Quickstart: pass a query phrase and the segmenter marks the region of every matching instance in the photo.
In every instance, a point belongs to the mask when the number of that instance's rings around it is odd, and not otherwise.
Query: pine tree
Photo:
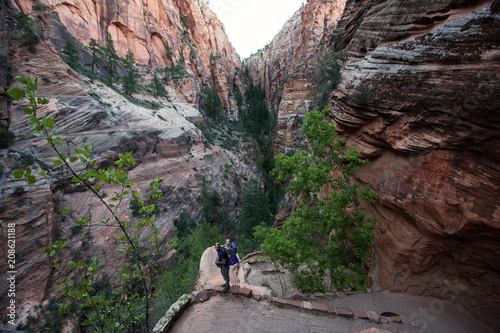
[[[89,43],[89,47],[91,51],[92,57],[91,66],[91,70],[92,74],[96,74],[95,71],[95,67],[101,63],[101,58],[99,58],[99,54],[102,52],[99,45],[93,37]]]
[[[118,78],[117,65],[118,61],[118,57],[114,46],[114,42],[110,34],[108,34],[108,39],[106,48],[105,53],[107,60],[106,68],[108,75],[108,81],[110,85],[112,84],[114,80]]]
[[[135,77],[136,68],[135,70],[135,61],[133,53],[129,50],[127,53],[125,63],[128,69],[128,73],[124,76],[122,77],[123,89],[125,94],[129,96],[133,96],[132,95],[135,91],[136,93],[138,81]]]
[[[79,67],[79,63],[80,59],[79,52],[76,46],[74,39],[71,37],[69,38],[68,38],[63,50],[63,52],[66,56],[65,59],[68,65],[74,69],[78,67]]]
[[[154,70],[153,87],[153,96],[156,97],[160,96],[167,97],[167,94],[165,89],[163,85],[157,76],[156,70],[155,72]]]

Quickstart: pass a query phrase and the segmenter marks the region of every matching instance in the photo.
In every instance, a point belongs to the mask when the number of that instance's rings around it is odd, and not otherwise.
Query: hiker
[[[223,246],[226,251],[228,255],[230,260],[229,262],[230,266],[234,266],[233,269],[234,282],[239,283],[238,274],[240,263],[237,253],[236,242],[231,242],[231,240],[226,238],[226,242],[224,246]]]
[[[219,243],[215,243],[215,248],[217,252],[217,257],[215,263],[221,269],[221,273],[224,279],[225,283],[220,286],[225,288],[222,291],[223,293],[228,292],[230,287],[229,282],[229,258],[227,253],[224,248],[221,247]]]

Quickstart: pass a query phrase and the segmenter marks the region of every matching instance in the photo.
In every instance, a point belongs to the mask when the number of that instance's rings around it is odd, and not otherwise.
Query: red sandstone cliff
[[[345,0],[328,1],[314,0],[309,0],[306,5],[296,12],[270,44],[261,51],[249,58],[245,63],[250,80],[255,84],[261,84],[266,92],[269,109],[278,110],[278,121],[275,148],[279,151],[293,149],[301,139],[297,140],[297,131],[315,96],[316,75],[318,62],[326,50],[327,41],[334,36],[335,28],[344,8]]]
[[[216,144],[207,147],[202,143],[207,139],[194,123],[204,121],[200,112],[191,105],[198,97],[201,86],[213,79],[223,101],[232,104],[228,89],[239,89],[237,74],[240,63],[219,22],[202,1],[151,2],[146,10],[146,2],[93,2],[50,2],[59,13],[32,12],[36,27],[43,30],[43,35],[33,54],[13,39],[8,51],[11,75],[39,77],[39,96],[47,96],[51,103],[38,111],[56,120],[55,130],[69,143],[63,148],[68,157],[78,146],[93,145],[99,165],[106,167],[112,164],[118,154],[131,151],[137,163],[130,176],[147,197],[153,179],[160,177],[164,198],[158,204],[157,224],[166,244],[176,235],[173,221],[185,210],[194,220],[201,217],[199,198],[203,177],[207,180],[210,188],[220,193],[222,205],[234,220],[240,211],[241,198],[247,179],[259,179],[256,166],[241,148],[223,149]],[[35,305],[57,296],[55,283],[59,278],[51,268],[47,256],[41,253],[55,239],[69,240],[71,246],[65,254],[66,261],[97,255],[101,261],[101,267],[111,279],[124,258],[116,252],[116,230],[98,224],[105,215],[105,208],[91,195],[71,186],[67,172],[51,163],[56,156],[43,140],[33,137],[27,124],[28,120],[19,103],[12,103],[8,108],[5,103],[0,106],[0,113],[16,137],[9,149],[1,149],[0,171],[0,232],[6,240],[7,223],[16,223],[16,304],[21,320],[32,314]],[[60,39],[66,34],[58,19],[64,23],[69,32],[85,44],[92,36],[102,43],[107,32],[113,35],[120,55],[131,49],[139,61],[156,66],[171,66],[179,63],[179,51],[185,55],[184,67],[191,75],[167,88],[174,103],[144,95],[139,97],[164,104],[155,111],[133,104],[114,90],[75,72],[62,61],[58,53],[65,41]],[[50,167],[48,176],[30,189],[24,181],[14,179],[12,171],[26,165]],[[67,206],[79,214],[90,215],[98,226],[80,230],[74,229],[75,223],[58,211]],[[8,284],[6,279],[0,279],[0,313],[5,314]],[[7,272],[7,242],[0,242],[0,271]],[[160,48],[162,38],[169,41],[172,52],[169,59]],[[141,81],[152,77],[146,66],[138,66]],[[174,253],[164,246],[163,261],[167,261]],[[29,13],[32,3],[20,0],[19,5]],[[118,214],[125,219],[131,219],[130,210]],[[181,23],[183,15],[188,16],[186,26]],[[232,132],[230,139],[237,139],[237,133]],[[230,136],[222,129],[218,135]],[[181,34],[188,42],[181,42]],[[104,191],[114,191],[113,186]],[[11,80],[10,85],[19,85]]]
[[[239,76],[242,64],[226,35],[222,24],[204,1],[176,0],[150,1],[152,0],[100,1],[80,0],[70,1],[48,0],[38,2],[53,6],[46,12],[33,11],[32,6],[35,2],[28,0],[12,0],[14,6],[35,17],[43,16],[43,28],[57,48],[62,48],[65,42],[64,37],[56,27],[60,21],[68,33],[87,47],[92,37],[101,45],[106,45],[108,33],[114,41],[118,56],[124,57],[130,48],[137,62],[150,66],[164,68],[181,64],[190,75],[168,89],[171,97],[198,106],[201,88],[213,83],[231,117],[236,117],[236,102],[233,96],[233,90],[242,88]]]
[[[500,77],[500,5],[499,1],[455,1],[349,0],[335,33],[342,33],[339,43],[328,42],[329,49],[346,50],[348,57],[347,64],[342,71],[342,80],[330,100],[332,118],[341,134],[348,138],[348,145],[356,146],[372,163],[359,169],[357,177],[360,182],[371,185],[381,195],[376,203],[367,207],[369,213],[379,219],[375,229],[375,259],[371,267],[371,276],[375,285],[388,289],[423,295],[431,295],[462,303],[476,316],[498,328],[500,307],[500,213],[498,196],[500,189]],[[312,99],[298,92],[309,91],[312,83],[290,75],[290,82],[283,84],[284,92],[280,105],[278,131],[275,150],[284,151],[301,144],[299,118],[307,109],[307,101]],[[296,17],[287,24],[262,57],[251,58],[247,64],[250,78],[265,81],[270,105],[276,103],[273,93],[281,80],[294,71],[280,62],[273,45],[281,44],[280,54],[293,54],[300,47],[286,40],[299,41],[297,28],[291,24]],[[317,59],[313,54],[307,53],[306,59]],[[314,26],[308,25],[304,30],[311,30]],[[307,6],[314,5],[316,1],[309,1]]]

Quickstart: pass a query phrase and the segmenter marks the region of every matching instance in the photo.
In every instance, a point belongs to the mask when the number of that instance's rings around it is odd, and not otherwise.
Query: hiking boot
[[[230,288],[226,287],[220,292],[225,293],[226,293],[230,291]]]
[[[220,287],[226,287],[226,283],[222,284],[221,283]]]

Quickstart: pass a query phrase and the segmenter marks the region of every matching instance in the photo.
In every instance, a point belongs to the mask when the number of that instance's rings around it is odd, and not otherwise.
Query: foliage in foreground
[[[157,265],[159,249],[161,238],[155,225],[154,213],[156,205],[146,205],[138,190],[134,189],[135,182],[128,177],[128,171],[136,164],[131,153],[120,154],[114,165],[104,169],[95,169],[96,161],[91,156],[93,148],[87,145],[82,149],[76,148],[71,156],[65,156],[58,147],[65,144],[64,140],[56,135],[54,128],[56,121],[44,115],[40,117],[37,113],[41,105],[48,104],[48,99],[37,97],[37,78],[17,77],[17,81],[25,85],[26,89],[10,88],[7,93],[15,100],[27,99],[30,105],[22,109],[29,117],[29,125],[33,130],[33,134],[38,137],[45,137],[46,142],[57,153],[57,159],[52,161],[56,168],[63,165],[73,176],[74,186],[79,186],[92,193],[108,211],[109,217],[101,222],[101,226],[116,227],[120,234],[116,240],[118,253],[124,254],[126,265],[118,270],[116,275],[121,284],[119,288],[109,292],[97,289],[96,285],[102,282],[102,276],[98,273],[100,260],[97,256],[79,261],[63,262],[60,255],[69,244],[61,240],[54,240],[44,252],[48,256],[53,269],[57,270],[61,280],[57,282],[62,301],[58,305],[59,314],[70,313],[81,319],[80,325],[90,327],[91,332],[150,332],[150,302]],[[129,221],[121,220],[117,213],[121,204],[133,198],[140,207],[141,218]],[[17,179],[24,178],[30,187],[36,183],[37,179],[29,165],[11,174]],[[71,216],[78,226],[97,226],[88,216],[79,216],[69,208],[65,208],[60,211]],[[159,187],[160,180],[156,179],[152,184],[152,199],[162,199],[162,193]],[[145,229],[151,230],[151,237],[147,240],[142,240],[140,232]],[[43,177],[47,175],[47,171],[42,169],[38,175]],[[103,200],[108,196],[106,190],[114,194],[107,200]]]
[[[374,218],[366,217],[363,209],[360,205],[361,200],[372,201],[375,195],[368,187],[362,187],[351,179],[358,167],[368,161],[358,158],[356,149],[345,148],[345,140],[337,136],[334,125],[328,122],[328,108],[321,112],[313,111],[306,114],[306,121],[302,128],[310,148],[306,151],[300,151],[289,157],[283,154],[277,156],[275,172],[277,176],[277,182],[290,182],[288,189],[299,198],[299,205],[290,218],[285,221],[282,229],[275,229],[268,227],[260,227],[256,233],[263,241],[262,248],[274,262],[290,270],[292,274],[292,283],[303,292],[311,292],[352,287],[359,289],[366,288],[367,273],[362,262],[371,258],[370,250],[373,240]],[[327,195],[320,195],[320,191],[324,191]]]

